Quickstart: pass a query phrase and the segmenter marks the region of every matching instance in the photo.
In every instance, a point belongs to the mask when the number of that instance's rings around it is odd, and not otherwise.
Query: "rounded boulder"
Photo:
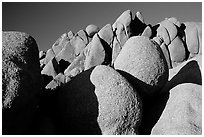
[[[141,119],[141,103],[140,98],[137,93],[124,77],[123,77],[116,71],[112,68],[104,65],[100,65],[95,67],[95,68],[92,72],[90,78],[91,82],[95,85],[95,94],[96,94],[99,105],[99,114],[97,120],[100,128],[102,132],[102,134],[117,135],[129,135],[138,134],[138,133],[137,129],[140,123]]]
[[[143,83],[142,89],[143,89],[145,93],[150,94],[157,92],[162,88],[167,81],[168,79],[168,66],[164,55],[161,49],[157,43],[144,36],[135,36],[128,39],[128,40],[125,44],[120,53],[116,59],[114,65],[115,69],[120,69],[118,70],[124,71],[130,74]]]

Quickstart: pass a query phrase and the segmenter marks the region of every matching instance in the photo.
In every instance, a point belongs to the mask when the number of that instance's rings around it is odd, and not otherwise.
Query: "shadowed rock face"
[[[2,127],[3,134],[28,134],[29,127],[32,121],[33,113],[34,115],[37,105],[38,101],[37,97],[40,91],[41,83],[40,70],[39,57],[39,53],[37,45],[34,39],[29,35],[25,33],[8,31],[2,33],[2,103],[3,101],[2,108],[2,119],[3,119],[2,123],[3,129]]]
[[[124,78],[116,71],[113,68],[102,65],[99,65],[93,70],[90,77],[91,81],[95,86],[95,93],[97,97],[99,105],[99,114],[97,120],[100,127],[102,131],[102,134],[117,135],[129,135],[138,134],[138,133],[137,129],[140,123],[141,119],[141,101],[136,90],[134,90],[130,84],[129,84],[125,78]]]
[[[58,122],[59,134],[75,134],[82,135],[93,134],[98,135],[96,134],[101,134],[101,130],[98,125],[97,118],[99,114],[98,109],[98,101],[97,97],[95,93],[95,88],[91,81],[90,80],[90,75],[93,69],[89,69],[89,70],[83,72],[78,75],[71,80],[71,81],[64,85],[64,86],[59,92],[59,94],[57,98],[58,104]]]

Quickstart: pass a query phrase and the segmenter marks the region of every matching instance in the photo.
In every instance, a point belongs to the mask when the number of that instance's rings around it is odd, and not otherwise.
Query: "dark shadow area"
[[[156,37],[157,33],[157,30],[160,25],[158,24],[155,25],[151,27],[152,31],[152,36],[150,37],[151,39],[155,37]]]
[[[47,85],[48,84],[54,79],[52,78],[54,77],[50,76],[44,74],[41,74],[42,80],[42,88],[45,88]]]
[[[60,68],[58,63],[55,57],[52,59],[52,61],[53,67],[55,71],[57,74],[60,73]]]
[[[56,109],[56,110],[58,114],[57,117],[58,121],[57,122],[57,134],[62,135],[98,135],[102,134],[99,126],[97,121],[98,113],[98,102],[97,98],[95,94],[95,87],[90,80],[90,75],[92,71],[95,68],[92,68],[88,70],[81,73],[75,77],[69,82],[64,85],[62,89],[58,92],[57,100],[58,104],[57,103],[58,109]]]
[[[185,42],[186,41],[181,38],[185,38],[186,39],[185,31],[183,31],[187,28],[186,27],[184,23],[181,23],[181,26],[178,28],[177,26],[178,34],[176,34],[180,37],[184,45],[186,55],[185,60],[187,60],[189,58],[190,54],[190,53],[187,47],[187,43]]]
[[[130,29],[131,33],[130,37],[135,36],[137,36],[143,32],[146,27],[146,24],[145,24],[135,16],[134,20],[131,21],[130,25]]]
[[[71,64],[70,62],[66,61],[63,59],[62,58],[59,62],[59,64],[60,72],[64,74],[64,70]]]
[[[57,115],[58,112],[56,110],[58,106],[57,105],[56,97],[58,93],[58,91],[57,90],[53,91],[44,89],[43,90],[39,96],[40,101],[36,112],[33,121],[32,126],[30,129],[30,135],[56,135],[57,133],[56,129],[57,125],[56,121],[58,120]]]
[[[202,85],[202,78],[201,71],[197,62],[193,60],[189,62],[184,66],[183,66],[177,74],[167,83],[165,87],[164,86],[165,91],[169,91],[170,90],[174,87],[180,84],[185,83],[191,83],[195,84]]]
[[[161,95],[157,94],[151,95],[145,93],[144,91],[145,89],[147,93],[148,90],[151,90],[151,86],[150,86],[147,84],[136,78],[130,74],[126,72],[119,70],[117,70],[122,76],[126,78],[129,83],[134,87],[139,94],[141,98],[142,102],[143,109],[142,112],[142,120],[140,125],[138,129],[139,134],[142,135],[147,135],[151,134],[151,131],[153,127],[156,123],[160,117],[165,107],[167,101],[169,97],[169,95],[168,93]]]
[[[101,64],[103,65],[107,65],[111,64],[112,58],[112,49],[108,43],[102,39],[101,39],[99,35],[97,34],[99,39],[100,39],[101,44],[102,44],[105,51],[105,58],[103,63]]]

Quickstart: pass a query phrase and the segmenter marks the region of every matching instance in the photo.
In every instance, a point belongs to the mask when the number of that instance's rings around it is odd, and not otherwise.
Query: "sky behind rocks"
[[[190,2],[186,3],[182,2],[183,3],[169,3],[165,2],[161,3],[156,2],[152,3],[148,2],[136,2],[132,3],[128,2],[113,2],[93,3],[89,2],[79,3],[64,2],[56,3],[30,3],[32,2],[24,3],[20,2],[16,3],[8,2],[2,2],[2,27],[3,31],[13,30],[25,32],[33,36],[37,42],[39,50],[45,50],[49,49],[60,36],[64,33],[71,31],[75,33],[81,29],[85,29],[88,24],[94,24],[101,28],[109,23],[113,24],[120,14],[124,11],[129,9],[133,12],[133,16],[137,11],[141,11],[144,18],[146,24],[154,25],[159,22],[163,20],[167,17],[175,17],[181,22],[189,21],[202,22],[202,3],[200,2],[194,3]]]

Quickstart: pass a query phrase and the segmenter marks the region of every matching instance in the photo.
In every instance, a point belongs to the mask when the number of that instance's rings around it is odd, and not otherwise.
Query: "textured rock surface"
[[[170,90],[170,95],[168,101],[164,110],[159,120],[152,130],[152,134],[155,135],[161,134],[170,135],[193,135],[202,134],[202,101],[201,96],[202,90],[201,85],[199,85],[191,83],[184,83],[186,84],[182,84],[178,85]]]
[[[117,23],[121,23],[125,28],[126,35],[129,37],[131,35],[130,26],[132,19],[132,12],[129,10],[127,10],[123,12],[117,19],[113,25],[113,29],[115,30],[116,26]]]
[[[170,45],[169,43],[168,50],[169,48],[170,57],[172,62],[172,66],[175,67],[176,65],[175,63],[174,65],[174,61],[176,63],[180,63],[184,61],[186,58],[186,53],[184,45],[181,39],[177,36],[171,43]]]
[[[108,45],[110,45],[113,39],[113,35],[112,26],[109,24],[105,25],[98,33],[99,37],[102,39],[106,42],[107,42]]]
[[[103,65],[102,65],[95,67],[95,68],[92,72],[90,77],[91,81],[95,86],[95,93],[97,97],[99,104],[99,114],[97,120],[102,131],[102,134],[119,135],[124,134],[122,135],[134,134],[138,134],[137,129],[139,125],[139,123],[141,119],[141,102],[139,97],[137,93],[131,86],[127,81],[126,79],[121,76],[118,72],[111,68]]]
[[[82,72],[84,69],[84,64],[86,57],[84,51],[85,53],[85,50],[82,52],[81,53],[78,57],[77,56],[74,60],[67,68],[64,72],[64,74],[68,76],[72,74],[69,73],[74,69],[76,70],[76,69],[80,71],[78,71],[79,73]]]
[[[201,53],[202,51],[202,23],[190,22],[186,22],[184,23],[186,28],[185,28],[184,32],[185,30],[186,38],[186,42],[188,49],[191,54],[190,56],[192,57],[196,55],[195,54]]]
[[[173,25],[177,25],[175,26],[179,27],[181,26],[181,24],[177,19],[176,17],[171,17],[167,19],[169,20],[169,21],[173,23],[175,24]]]
[[[36,43],[34,39],[29,35],[25,33],[8,31],[2,33],[2,121],[2,134],[28,134],[28,130],[31,125],[32,121],[32,117],[36,110],[38,98],[37,97],[40,91],[41,81],[40,73],[39,54],[38,48]]]
[[[105,59],[105,51],[103,46],[100,40],[100,39],[97,34],[95,34],[92,40],[90,48],[87,50],[89,50],[85,60],[85,65],[84,63],[85,70],[86,70],[92,67],[99,65],[103,63]]]
[[[88,44],[89,43],[86,32],[84,30],[80,30],[77,32],[77,36],[78,36],[86,43],[84,44]]]
[[[202,62],[202,22],[181,22],[175,17],[166,18],[162,21],[156,24],[145,24],[143,15],[138,10],[135,14],[131,10],[127,10],[117,17],[115,22],[110,22],[100,29],[95,25],[91,24],[73,33],[72,31],[65,31],[47,51],[42,51],[38,52],[37,45],[34,39],[26,33],[16,32],[3,32],[2,47],[2,80],[2,134],[63,135],[69,134],[70,135],[92,135],[105,134],[124,135],[137,134],[141,135],[160,134],[201,134],[201,108]]]
[[[125,44],[123,48],[118,56],[115,61],[114,65],[115,69],[118,69],[129,73],[141,81],[145,83],[150,86],[151,86],[151,89],[143,89],[149,94],[151,94],[158,91],[161,87],[162,88],[167,81],[168,77],[168,68],[166,60],[160,48],[156,43],[152,42],[149,38],[141,36],[134,36],[136,37],[131,37]]]
[[[64,47],[58,54],[57,56],[56,54],[56,58],[58,62],[62,59],[71,63],[74,59],[75,57],[75,53],[74,48],[69,41]]]
[[[45,59],[44,63],[47,64],[51,59],[55,57],[55,54],[52,48],[47,50]]]
[[[59,65],[55,57],[53,59],[48,62],[41,72],[41,74],[47,75],[48,76],[52,76],[54,78],[60,71]]]
[[[61,51],[63,47],[67,44],[69,39],[66,33],[63,33],[65,34],[61,34],[63,35],[59,38],[57,40],[53,45],[52,47],[53,51],[55,54],[56,55]]]
[[[159,24],[164,27],[164,29],[165,27],[169,35],[170,41],[172,41],[177,35],[177,29],[175,25],[170,21],[167,19],[166,19]]]
[[[158,37],[162,38],[165,44],[168,45],[170,44],[170,37],[167,30],[164,26],[160,26],[157,30],[157,37]]]
[[[122,47],[128,39],[129,38],[127,34],[126,33],[125,26],[119,22],[117,22],[116,25],[116,37]]]
[[[70,45],[69,49],[72,53],[72,50],[73,50],[74,56],[69,56],[72,58],[73,58],[79,55],[84,48],[86,47],[86,42],[79,36],[75,36],[77,37],[73,37],[70,41],[71,47]],[[70,55],[72,54],[71,52]],[[70,48],[74,48],[72,49]]]
[[[88,36],[92,38],[99,30],[99,28],[95,25],[91,24],[86,27],[86,31],[88,35]]]

